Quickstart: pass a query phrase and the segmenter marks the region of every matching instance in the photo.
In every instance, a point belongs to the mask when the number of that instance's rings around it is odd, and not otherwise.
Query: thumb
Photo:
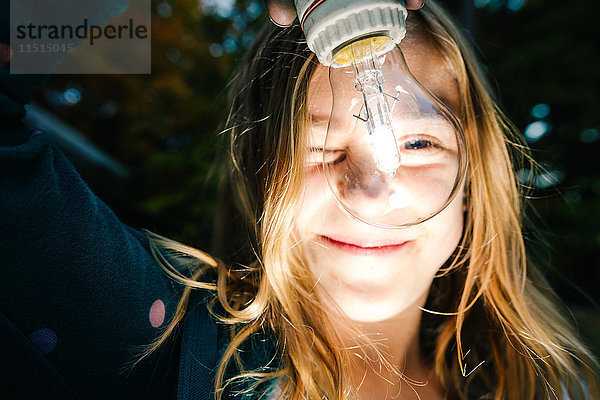
[[[265,0],[265,2],[271,21],[275,24],[282,27],[286,27],[292,24],[296,17],[296,13],[294,5],[293,0]]]

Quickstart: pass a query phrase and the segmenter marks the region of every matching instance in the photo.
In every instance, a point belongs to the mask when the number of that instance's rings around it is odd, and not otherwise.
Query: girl
[[[0,253],[8,279],[2,281],[2,330],[9,344],[4,350],[3,389],[9,395],[67,398],[165,398],[174,395],[177,376],[179,381],[178,397],[185,398],[187,383],[215,375],[213,394],[216,398],[373,399],[498,399],[593,398],[598,392],[595,361],[563,316],[543,278],[526,256],[522,232],[524,192],[514,177],[514,170],[530,159],[527,150],[495,104],[474,53],[446,12],[431,0],[422,11],[409,13],[408,33],[401,46],[413,75],[458,117],[465,133],[470,160],[466,181],[453,201],[436,217],[409,228],[393,230],[372,227],[343,213],[329,191],[319,159],[339,166],[344,154],[328,154],[322,143],[321,123],[333,103],[325,71],[307,48],[298,25],[287,28],[265,27],[235,80],[227,126],[229,154],[224,164],[223,205],[215,239],[215,257],[147,231],[150,246],[140,233],[122,224],[90,190],[43,133],[27,131],[20,123],[19,97],[8,95],[1,99],[6,104],[0,155],[3,221]],[[218,343],[218,360],[201,367],[202,353]],[[165,329],[140,358],[130,352],[157,337],[156,328]],[[198,325],[193,318],[207,303],[213,315]],[[186,286],[184,292],[159,273],[151,253],[170,277]],[[137,364],[118,375],[127,359]],[[181,348],[181,363],[171,353]]]
[[[375,399],[393,398],[410,399],[490,398],[497,399],[582,398],[596,392],[593,357],[577,338],[540,273],[527,258],[522,234],[524,189],[517,183],[514,170],[530,159],[524,143],[495,104],[480,65],[460,30],[440,6],[430,0],[421,11],[411,12],[407,22],[407,37],[399,44],[415,77],[459,117],[465,133],[471,162],[464,189],[440,215],[414,227],[395,231],[371,227],[343,213],[330,195],[320,165],[321,153],[316,158],[311,149],[323,144],[318,121],[328,117],[332,102],[326,70],[307,49],[299,26],[282,29],[269,26],[256,41],[233,85],[231,109],[228,121],[229,159],[223,200],[228,204],[216,243],[223,262],[211,261],[203,272],[215,272],[215,285],[180,276],[176,278],[190,287],[205,287],[215,292],[218,319],[230,327],[230,340],[219,363],[216,384],[217,397],[226,392],[229,385],[254,389],[254,394],[273,392],[282,398]],[[252,371],[244,363],[242,349],[258,333],[272,337],[278,362]],[[150,235],[155,244],[193,256],[199,253],[182,245]],[[325,162],[337,163],[339,155],[325,156]],[[183,312],[188,290],[183,298],[179,312]],[[228,373],[228,366],[235,364],[237,371]]]

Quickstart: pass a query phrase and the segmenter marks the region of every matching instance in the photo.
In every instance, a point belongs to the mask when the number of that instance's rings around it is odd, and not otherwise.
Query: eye
[[[403,148],[409,150],[415,150],[424,149],[433,146],[432,142],[428,140],[422,139],[412,139],[406,142],[405,141]]]
[[[412,137],[400,143],[399,149],[400,151],[419,152],[419,153],[426,152],[431,152],[443,149],[443,147],[433,138],[425,136],[415,136],[417,137]]]
[[[335,165],[340,163],[346,160],[346,152],[344,151],[339,151],[337,155],[329,161],[326,161],[326,163],[329,163]]]
[[[346,151],[339,149],[324,149],[321,147],[311,147],[310,151],[308,156],[307,165],[312,167],[319,166],[323,163],[331,165],[335,165],[343,162],[346,158]]]

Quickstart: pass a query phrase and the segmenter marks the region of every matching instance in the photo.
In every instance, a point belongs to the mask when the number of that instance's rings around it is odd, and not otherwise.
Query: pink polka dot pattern
[[[150,308],[149,315],[150,324],[155,328],[159,327],[163,324],[165,317],[165,308],[164,304],[162,300],[159,299],[154,302]]]

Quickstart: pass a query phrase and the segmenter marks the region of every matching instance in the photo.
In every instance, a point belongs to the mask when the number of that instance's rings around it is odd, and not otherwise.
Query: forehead
[[[425,32],[419,29],[409,29],[406,36],[401,42],[400,46],[410,70],[417,80],[445,104],[455,115],[459,115],[459,93],[457,80],[453,70],[445,58]],[[328,68],[319,63],[309,83],[308,92],[308,112],[312,117],[328,118],[332,108],[332,98],[329,80]]]

